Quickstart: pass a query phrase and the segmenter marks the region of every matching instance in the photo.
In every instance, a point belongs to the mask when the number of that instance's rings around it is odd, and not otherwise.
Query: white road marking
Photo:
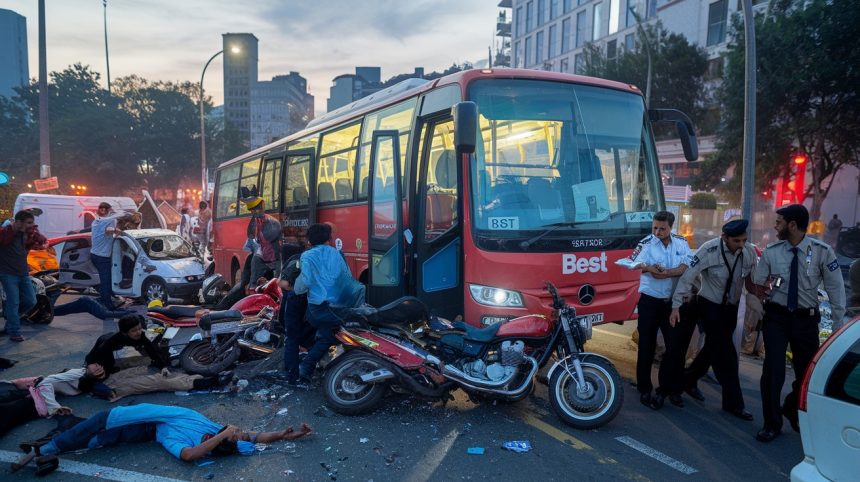
[[[605,335],[619,338],[627,340],[632,340],[631,335],[629,334],[621,334],[606,330],[599,329],[598,327],[594,327],[594,331],[598,332],[601,335]]]
[[[689,475],[698,472],[698,470],[672,458],[665,454],[638,441],[629,436],[615,437],[614,439],[644,454],[655,459],[684,474]]]
[[[64,459],[60,459],[60,464],[57,471],[120,482],[185,482],[180,479],[176,479],[98,465]],[[4,450],[0,450],[0,461],[7,462],[15,462],[23,454]],[[35,465],[32,461],[29,466],[22,469],[23,471],[34,470]]]
[[[441,440],[427,451],[426,455],[415,465],[413,470],[404,480],[411,482],[423,482],[429,480],[440,465],[460,433],[457,429],[453,429]]]

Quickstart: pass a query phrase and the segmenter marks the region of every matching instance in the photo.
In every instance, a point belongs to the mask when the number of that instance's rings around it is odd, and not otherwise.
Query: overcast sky
[[[136,74],[149,80],[198,81],[206,59],[222,48],[221,33],[253,33],[259,40],[259,80],[270,80],[272,76],[297,71],[308,79],[310,93],[314,95],[316,112],[324,112],[332,79],[337,75],[354,72],[354,66],[381,66],[383,79],[421,67],[427,72],[445,69],[455,62],[482,60],[487,57],[487,47],[493,43],[499,0],[251,0],[247,1],[203,0],[108,0],[107,15],[111,78]],[[102,0],[46,0],[47,66],[49,71],[61,70],[76,62],[88,65],[106,80]],[[38,76],[38,0],[0,0],[0,7],[12,10],[27,18],[30,78]],[[222,61],[219,57],[208,67],[204,88],[218,105],[223,101]]]

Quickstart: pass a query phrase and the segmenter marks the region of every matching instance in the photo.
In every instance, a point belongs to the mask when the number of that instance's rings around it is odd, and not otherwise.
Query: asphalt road
[[[251,456],[214,457],[205,465],[180,462],[155,443],[129,445],[62,456],[60,471],[49,476],[56,480],[172,481],[177,480],[362,480],[386,481],[461,480],[748,480],[784,480],[803,456],[800,437],[786,426],[782,437],[767,445],[753,439],[761,423],[758,387],[761,361],[745,357],[741,359],[741,380],[748,408],[758,420],[746,423],[720,411],[719,387],[711,382],[699,384],[708,399],[703,404],[686,397],[687,406],[681,410],[668,404],[658,413],[639,404],[637,392],[630,382],[635,366],[635,347],[628,340],[635,322],[624,325],[597,328],[588,348],[611,357],[625,379],[625,403],[618,417],[604,429],[582,432],[564,425],[552,411],[542,384],[529,399],[516,404],[473,403],[462,393],[445,405],[392,394],[378,411],[367,416],[343,417],[327,410],[318,386],[308,390],[290,389],[264,376],[255,378],[243,392],[181,395],[164,393],[128,397],[119,404],[148,402],[186,406],[200,411],[213,420],[255,430],[273,430],[306,422],[316,431],[310,438],[292,443],[278,442]],[[18,344],[0,337],[0,356],[17,360],[18,364],[0,374],[5,379],[53,373],[67,367],[79,366],[98,334],[114,330],[115,322],[98,320],[85,314],[58,318],[48,327],[25,327],[26,342]],[[42,419],[17,428],[0,438],[0,460],[6,462],[18,456],[17,443],[41,436],[53,428],[57,422]],[[60,399],[82,417],[112,407],[107,402],[82,396]],[[527,454],[502,450],[503,441],[528,440],[533,447]],[[4,480],[36,480],[32,468],[11,475],[5,467],[0,472]],[[469,448],[484,448],[483,456],[468,454]]]

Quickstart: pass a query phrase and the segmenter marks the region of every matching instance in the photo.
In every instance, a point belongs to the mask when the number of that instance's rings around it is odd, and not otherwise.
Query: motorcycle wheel
[[[555,413],[567,424],[577,429],[586,430],[598,428],[610,422],[620,411],[623,401],[623,390],[620,376],[614,366],[609,362],[600,358],[593,357],[581,362],[585,382],[592,387],[591,397],[583,398],[577,395],[576,382],[569,372],[561,367],[557,369],[550,379],[549,388],[550,402]]]
[[[346,415],[356,415],[370,412],[376,408],[384,396],[386,388],[386,384],[366,384],[360,381],[360,375],[374,371],[384,367],[376,357],[359,351],[349,351],[333,361],[331,366],[327,368],[323,383],[328,406],[335,412]]]
[[[180,366],[187,372],[191,374],[197,374],[207,376],[214,376],[225,370],[237,361],[241,353],[240,347],[236,343],[226,352],[219,355],[216,350],[209,340],[197,340],[188,344],[180,354]]]

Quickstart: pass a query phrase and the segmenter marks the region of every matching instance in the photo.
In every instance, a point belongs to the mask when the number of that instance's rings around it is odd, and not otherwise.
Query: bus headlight
[[[470,285],[469,286],[472,297],[478,303],[483,305],[499,307],[522,307],[525,305],[519,292],[504,289],[479,285]]]

